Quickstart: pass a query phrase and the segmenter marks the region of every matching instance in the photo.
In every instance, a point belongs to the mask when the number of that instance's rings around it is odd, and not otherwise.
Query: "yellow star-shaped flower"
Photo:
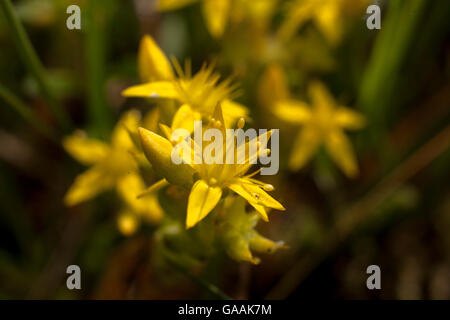
[[[199,72],[192,76],[190,62],[186,63],[185,72],[175,59],[174,64],[178,77],[175,76],[168,60],[162,51],[150,36],[145,36],[142,41],[139,56],[139,67],[141,79],[148,82],[144,84],[133,86],[123,91],[123,95],[127,97],[153,98],[156,99],[173,99],[179,102],[181,106],[175,114],[172,123],[172,129],[185,128],[192,131],[195,120],[199,120],[204,116],[210,116],[213,112],[216,105],[220,102],[226,111],[224,115],[228,124],[241,117],[246,117],[248,112],[247,108],[231,100],[230,96],[235,87],[230,85],[231,81],[228,79],[219,83],[220,75],[213,72],[213,66],[208,66],[204,65]]]
[[[368,3],[368,0],[297,0],[292,2],[288,5],[287,16],[279,30],[279,35],[284,38],[288,38],[308,21],[312,20],[327,39],[329,43],[334,44],[338,43],[342,36],[346,16],[353,15],[357,12],[364,13],[363,7]]]
[[[89,138],[79,130],[63,140],[63,146],[68,153],[82,164],[90,166],[88,170],[76,177],[74,182],[65,195],[64,201],[67,206],[72,206],[91,199],[107,190],[116,189],[125,204],[125,211],[132,212],[146,220],[156,223],[162,216],[162,211],[155,196],[149,196],[142,199],[137,199],[137,195],[145,189],[144,181],[139,174],[136,156],[139,152],[130,136],[130,131],[136,131],[140,123],[140,115],[135,111],[129,111],[121,118],[113,131],[110,145],[98,140]],[[123,224],[125,230],[130,230],[129,219],[127,224]]]
[[[365,124],[364,116],[346,107],[338,105],[324,86],[318,82],[314,82],[309,86],[308,91],[312,107],[312,109],[306,102],[288,99],[279,101],[274,104],[274,113],[281,119],[289,123],[301,125],[302,127],[294,142],[291,156],[289,164],[292,170],[297,170],[307,163],[307,162],[314,154],[320,145],[324,145],[327,151],[337,164],[348,177],[354,177],[358,172],[358,167],[355,158],[354,152],[350,142],[344,133],[344,129],[354,130],[362,128]]]
[[[212,162],[205,158],[204,150],[208,147],[208,143],[202,143],[201,155],[196,154],[203,159],[200,163],[196,163],[190,159],[184,163],[177,165],[172,162],[172,142],[148,130],[140,128],[139,132],[143,148],[146,155],[153,167],[170,182],[179,185],[188,186],[191,190],[189,195],[186,220],[186,227],[191,228],[204,218],[215,208],[222,197],[224,190],[229,189],[247,200],[258,212],[264,221],[268,220],[266,208],[273,208],[279,210],[284,210],[283,206],[265,192],[274,190],[272,186],[251,178],[255,174],[245,175],[261,152],[271,152],[258,146],[254,154],[249,152],[255,149],[248,147],[257,141],[268,141],[271,132],[266,132],[264,137],[261,135],[254,140],[246,142],[245,150],[249,150],[241,164],[237,161],[233,164]],[[224,138],[226,134],[222,110],[219,104],[206,129],[213,128],[220,130]],[[235,140],[231,143],[222,145],[222,152],[217,154],[227,155],[231,152],[240,152]],[[195,156],[194,142],[192,140],[192,149],[191,156]],[[243,119],[239,121],[240,128],[245,124]],[[170,139],[170,129],[163,126],[164,131],[169,132]],[[195,176],[199,176],[197,180],[193,180]]]

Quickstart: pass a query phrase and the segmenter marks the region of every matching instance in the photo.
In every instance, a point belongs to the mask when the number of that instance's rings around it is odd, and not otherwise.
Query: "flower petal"
[[[104,191],[113,187],[115,180],[101,165],[96,165],[83,173],[77,176],[74,182],[64,197],[64,201],[65,205],[69,206],[73,206],[77,204],[90,199],[96,196],[100,193]]]
[[[307,163],[317,149],[320,142],[319,138],[319,134],[313,129],[309,127],[304,127],[299,133],[295,139],[289,163],[290,168],[295,171],[299,169]]]
[[[260,213],[263,220],[268,221],[267,213],[264,207],[266,207],[284,211],[285,209],[280,203],[268,194],[257,185],[247,179],[243,178],[239,178],[233,184],[229,185],[229,188],[244,198]]]
[[[220,37],[224,32],[227,22],[229,13],[230,5],[230,0],[203,0],[203,13],[207,27],[212,36],[216,37]]]
[[[281,119],[287,122],[298,124],[303,123],[311,117],[311,113],[310,109],[306,103],[300,101],[290,100],[284,100],[278,102],[273,106],[275,115]]]
[[[136,110],[130,110],[123,115],[118,122],[115,127],[112,134],[112,146],[127,149],[131,149],[135,147],[134,139],[138,140],[137,134],[137,130],[140,124],[141,114]]]
[[[162,217],[163,212],[155,195],[155,194],[148,195],[144,197],[138,199],[138,195],[142,193],[145,189],[145,185],[143,179],[135,172],[133,172],[120,178],[117,184],[117,190],[119,194],[126,204],[137,214],[144,216],[151,222],[155,222],[159,221]]]
[[[355,130],[360,129],[364,127],[366,123],[365,118],[363,115],[349,108],[344,107],[340,107],[335,111],[335,115],[334,118],[337,125],[345,129]]]
[[[237,119],[242,118],[247,118],[249,112],[247,108],[243,105],[233,101],[229,99],[226,99],[221,102],[221,106],[223,111],[223,116],[226,128],[230,128],[234,124]]]
[[[336,130],[329,134],[329,135],[325,142],[327,150],[336,163],[344,172],[347,176],[351,178],[356,176],[358,172],[358,168],[356,162],[354,152],[351,143],[341,130]]]
[[[146,83],[147,82],[163,80],[170,80],[174,78],[173,70],[169,61],[163,52],[150,35],[146,35],[141,40],[138,58],[138,64],[139,74],[142,82]]]
[[[212,187],[207,184],[204,180],[198,180],[193,186],[189,196],[188,203],[186,222],[186,228],[191,228],[205,217],[213,210],[219,201],[222,195],[222,189],[218,187]]]
[[[121,94],[126,97],[156,98],[177,99],[179,96],[177,91],[175,87],[172,82],[168,81],[157,81],[148,83],[134,86],[125,89]]]
[[[325,86],[321,82],[317,81],[312,81],[308,88],[308,93],[312,103],[315,109],[317,110],[325,116],[331,112],[335,105],[335,101],[333,97]]]
[[[182,163],[178,165],[172,161],[172,149],[173,147],[169,140],[162,137],[155,133],[143,128],[139,128],[139,134],[142,147],[147,158],[150,162],[155,171],[163,177],[167,179],[170,183],[188,188],[192,186],[193,181],[194,169],[190,166],[188,164]]]
[[[178,109],[173,118],[172,123],[171,129],[174,130],[181,128],[188,130],[189,132],[193,132],[194,130],[194,121],[199,120],[201,120],[201,114],[192,110],[192,109],[188,104],[184,104]]]
[[[81,163],[87,165],[93,164],[97,162],[102,161],[107,155],[110,149],[108,145],[98,140],[92,139],[87,138],[83,133],[79,132],[75,132],[75,133],[63,139],[62,144],[65,150],[75,159]]]

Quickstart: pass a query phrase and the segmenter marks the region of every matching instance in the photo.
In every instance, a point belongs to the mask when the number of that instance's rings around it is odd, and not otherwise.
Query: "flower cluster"
[[[104,191],[113,190],[119,195],[120,205],[117,221],[119,229],[124,235],[134,235],[142,221],[151,226],[152,234],[164,254],[173,256],[187,264],[196,263],[222,250],[235,260],[259,263],[259,258],[253,256],[254,252],[273,252],[286,246],[281,242],[275,242],[260,235],[255,229],[259,220],[268,221],[270,210],[285,211],[285,207],[268,193],[275,190],[273,185],[254,179],[260,170],[251,170],[258,156],[271,154],[267,143],[273,134],[270,130],[254,138],[240,143],[235,138],[218,143],[218,151],[223,156],[231,152],[234,159],[244,149],[243,161],[232,163],[225,161],[191,161],[196,159],[204,160],[204,151],[211,149],[212,141],[200,144],[188,135],[195,131],[195,124],[200,121],[204,128],[216,130],[225,136],[228,129],[241,129],[252,122],[249,108],[237,102],[237,87],[230,78],[222,79],[214,63],[204,64],[194,73],[189,59],[182,66],[174,57],[171,62],[152,37],[147,35],[142,38],[138,55],[138,68],[141,83],[126,88],[122,93],[123,97],[143,99],[153,106],[144,112],[131,110],[124,113],[112,133],[109,144],[89,138],[79,130],[62,142],[66,150],[81,163],[91,168],[79,175],[66,194],[65,202],[69,207],[90,199]],[[339,43],[345,30],[344,15],[353,15],[361,10],[366,1],[328,0],[290,0],[285,8],[275,0],[158,0],[156,8],[162,12],[178,9],[196,2],[200,3],[206,28],[214,40],[223,43],[224,48],[219,54],[220,63],[229,64],[235,74],[252,80],[251,71],[261,74],[255,100],[260,102],[259,117],[266,116],[282,125],[300,126],[296,137],[289,145],[291,152],[288,168],[295,172],[306,165],[322,146],[345,175],[353,179],[359,172],[351,142],[343,131],[364,128],[365,118],[356,111],[340,104],[321,81],[314,77],[304,81],[305,99],[292,93],[285,66],[296,65],[293,61],[299,51],[307,53],[308,57],[305,70],[333,68],[333,63],[321,46],[331,50]],[[322,44],[312,43],[308,32],[300,33],[310,20],[324,39]],[[271,25],[280,8],[284,17],[273,31]],[[181,129],[188,134],[183,136],[174,134]],[[182,161],[177,163],[173,159],[174,152]],[[234,34],[235,29],[244,30]]]

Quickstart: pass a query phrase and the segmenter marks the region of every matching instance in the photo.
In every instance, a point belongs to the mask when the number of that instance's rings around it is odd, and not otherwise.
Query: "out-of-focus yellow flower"
[[[337,164],[347,176],[354,177],[358,172],[358,167],[355,158],[354,152],[350,142],[344,133],[343,129],[357,130],[365,126],[365,118],[360,114],[346,107],[338,105],[324,86],[318,82],[314,82],[309,86],[308,91],[312,107],[312,109],[306,102],[287,99],[276,102],[273,106],[273,112],[281,119],[289,123],[302,125],[302,128],[294,142],[292,153],[290,160],[290,166],[292,170],[297,170],[303,166],[314,154],[320,145],[324,144],[328,152]]]
[[[113,132],[110,145],[98,140],[87,138],[81,131],[63,139],[63,146],[70,155],[83,164],[91,166],[88,170],[78,176],[66,194],[64,200],[66,206],[72,206],[92,198],[104,191],[115,188],[125,203],[128,210],[148,221],[157,222],[162,216],[162,211],[155,196],[149,196],[142,199],[135,198],[146,188],[144,182],[138,173],[138,166],[135,155],[139,153],[131,137],[131,132],[136,131],[140,123],[140,114],[135,111],[129,111],[120,119]],[[124,229],[132,230],[131,227]],[[130,225],[129,221],[126,225]]]
[[[337,44],[342,36],[344,28],[344,22],[346,18],[359,12],[363,14],[363,7],[368,4],[368,0],[293,0],[287,7],[287,16],[279,30],[279,36],[285,39],[289,38],[308,21],[313,20],[317,26],[324,35],[330,44]]]
[[[178,9],[190,4],[201,1],[203,14],[205,20],[206,26],[212,36],[217,37],[215,38],[222,36],[226,27],[229,18],[230,10],[231,0],[159,0],[157,3],[157,8],[162,11],[166,11]]]
[[[123,95],[127,97],[155,98],[160,99],[174,99],[180,102],[181,106],[178,110],[173,119],[172,124],[172,129],[183,128],[193,131],[194,121],[202,118],[202,116],[209,116],[213,113],[215,106],[220,102],[223,106],[225,111],[225,120],[230,123],[241,117],[246,117],[248,112],[247,108],[229,99],[235,87],[231,86],[231,80],[227,79],[219,83],[220,75],[213,72],[213,65],[208,66],[204,65],[199,72],[192,76],[190,62],[187,62],[184,71],[175,59],[174,64],[179,78],[173,76],[173,72],[169,62],[164,54],[151,38],[147,35],[142,42],[140,52],[140,72],[142,80],[149,80],[150,82],[144,84],[133,86],[123,91]]]
[[[245,209],[245,200],[239,197],[229,197],[225,199],[223,208],[222,219],[220,220],[219,229],[221,241],[228,255],[232,258],[238,261],[247,261],[256,264],[260,262],[259,258],[253,256],[252,251],[263,253],[272,253],[281,248],[287,248],[282,241],[275,242],[260,235],[255,229],[256,225],[261,217],[255,212],[247,213]]]
[[[246,199],[260,214],[264,221],[268,221],[266,208],[273,208],[279,210],[285,210],[282,205],[264,191],[273,191],[273,186],[261,182],[252,178],[253,174],[244,176],[261,152],[268,153],[270,149],[263,149],[257,141],[268,141],[270,137],[270,131],[246,143],[245,148],[248,152],[245,156],[245,161],[229,164],[224,161],[217,163],[204,158],[208,155],[203,150],[208,147],[209,143],[202,143],[201,152],[201,161],[188,161],[179,165],[174,164],[171,159],[172,145],[170,141],[152,132],[139,128],[143,148],[153,166],[156,161],[160,167],[164,167],[169,181],[179,179],[188,172],[187,179],[195,175],[184,169],[175,168],[188,165],[198,174],[199,178],[192,187],[189,195],[186,222],[186,227],[191,228],[204,218],[215,208],[222,196],[224,189],[229,189]],[[205,129],[206,130],[213,128],[221,131],[222,137],[226,137],[226,131],[221,106],[217,105],[214,114]],[[221,146],[221,151],[216,151],[224,156],[231,153],[239,152],[236,142],[233,138],[230,144],[224,142]],[[239,122],[240,129],[244,126],[245,122],[242,118]],[[258,146],[256,150],[248,147],[254,143]],[[191,156],[195,154],[194,142],[191,140],[193,148]],[[170,140],[170,129],[166,128],[169,133]],[[249,153],[255,151],[254,155]],[[155,154],[161,155],[157,158]],[[184,182],[186,178],[181,181]]]

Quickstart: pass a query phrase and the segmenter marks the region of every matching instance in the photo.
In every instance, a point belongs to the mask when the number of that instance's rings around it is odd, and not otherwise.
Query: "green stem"
[[[28,106],[10,91],[6,88],[0,84],[0,97],[10,106],[27,122],[45,136],[52,140],[56,139],[53,131],[50,127],[45,124],[37,117],[33,113]]]
[[[38,57],[24,28],[18,18],[15,12],[10,0],[0,0],[0,5],[3,9],[7,21],[10,27],[11,32],[21,57],[24,63],[29,71],[35,79],[39,86],[43,95],[49,106],[53,114],[63,129],[68,129],[70,126],[70,121],[66,114],[58,103],[52,93],[46,76],[44,67]]]
[[[162,250],[163,253],[166,259],[170,264],[174,268],[181,273],[205,289],[217,298],[223,300],[231,300],[231,298],[220,290],[218,287],[209,282],[194,275],[190,272],[183,266],[177,262],[177,260],[166,250]]]

